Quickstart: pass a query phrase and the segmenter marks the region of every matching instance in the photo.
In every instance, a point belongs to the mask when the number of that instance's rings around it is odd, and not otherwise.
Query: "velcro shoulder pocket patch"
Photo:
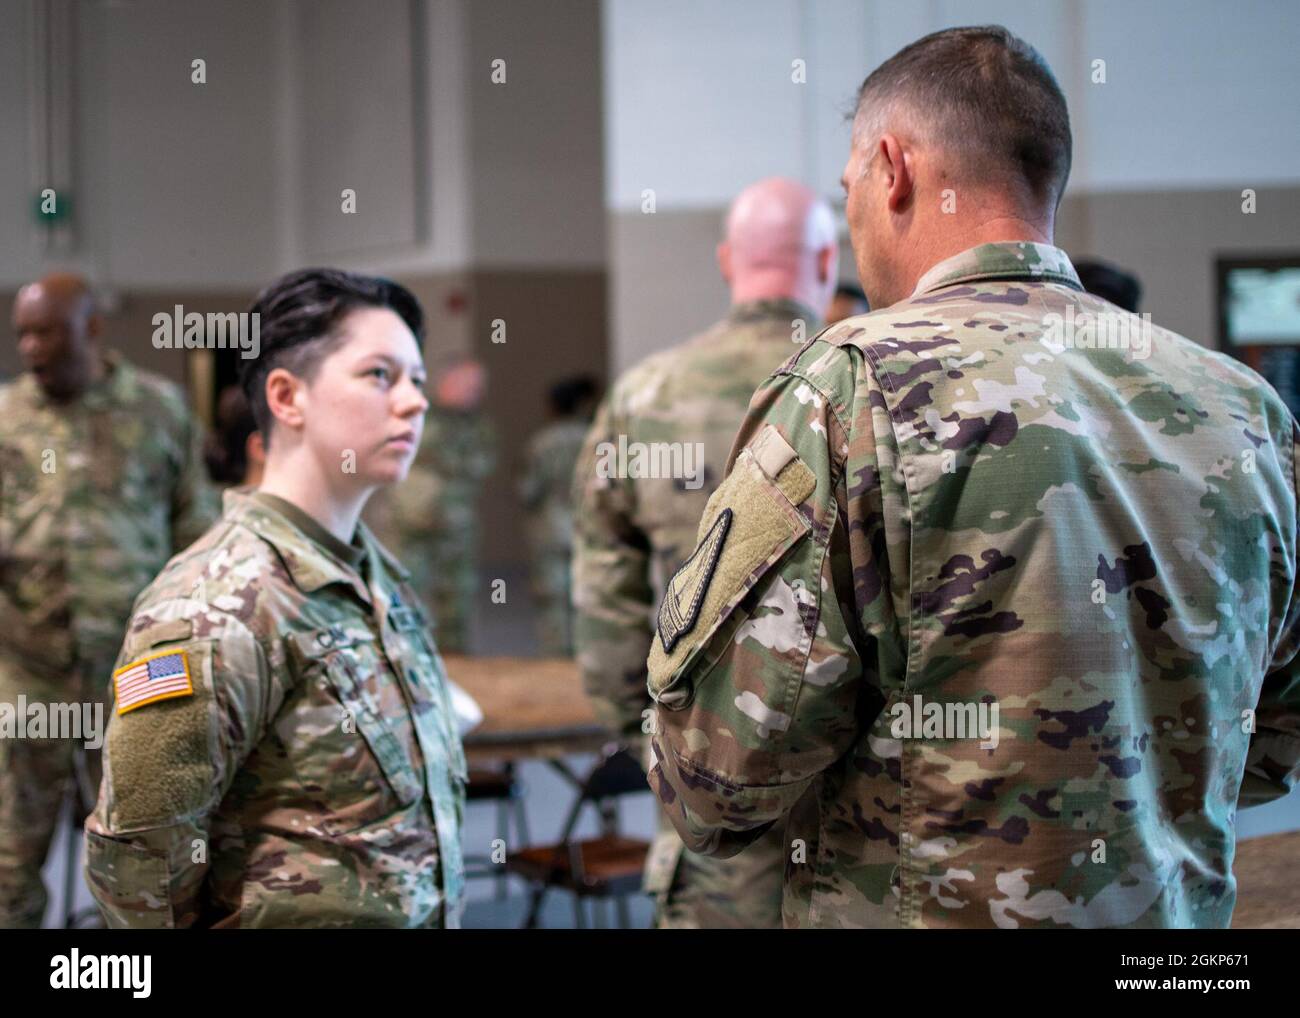
[[[163,675],[151,680],[186,685],[188,692],[179,696],[164,696],[144,709],[119,712],[110,725],[105,749],[111,792],[111,823],[115,831],[128,832],[166,823],[205,808],[212,793],[213,759],[212,698],[211,679],[213,643],[205,640],[154,648],[148,657],[163,664]],[[183,679],[166,677],[183,672]]]
[[[704,513],[697,548],[668,582],[657,616],[657,632],[648,661],[648,691],[657,702],[673,710],[688,705],[693,691],[683,679],[717,631],[729,620],[754,585],[812,529],[809,520],[798,508],[815,490],[816,477],[775,427],[767,425],[756,440],[740,452],[730,474],[712,495]]]

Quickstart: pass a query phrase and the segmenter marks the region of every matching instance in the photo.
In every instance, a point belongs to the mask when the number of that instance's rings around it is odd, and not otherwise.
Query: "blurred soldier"
[[[837,286],[826,320],[827,325],[834,324],[852,316],[866,313],[869,309],[865,295],[861,289],[856,285],[844,283]]]
[[[775,177],[750,186],[733,203],[717,258],[730,289],[732,308],[726,319],[680,346],[652,356],[620,377],[599,410],[574,479],[581,497],[574,565],[578,657],[588,691],[606,721],[626,735],[641,735],[650,703],[646,694],[645,656],[653,635],[653,616],[667,580],[690,553],[700,515],[720,479],[734,435],[755,387],[819,328],[835,284],[837,254],[834,225],[829,206],[800,184]],[[665,820],[647,867],[646,890],[658,897],[657,923],[662,927],[779,927],[782,875],[790,850],[778,826],[735,859],[713,860],[682,852],[680,840]],[[674,473],[638,468],[634,456],[657,459],[677,455],[685,469]]]
[[[574,515],[572,482],[575,466],[590,423],[596,395],[595,381],[586,375],[563,380],[552,387],[549,394],[552,420],[530,438],[525,451],[525,463],[518,493],[526,514],[531,558],[533,593],[537,609],[537,633],[544,656],[572,656],[573,617],[570,574],[573,545]]]
[[[222,519],[167,568],[139,597],[113,675],[115,699],[98,806],[86,825],[87,871],[92,891],[111,927],[455,926],[464,881],[459,839],[466,768],[439,657],[406,574],[358,520],[374,488],[401,480],[415,456],[425,409],[421,311],[412,294],[394,283],[328,269],[309,269],[282,277],[261,294],[251,310],[261,315],[261,356],[246,363],[241,381],[266,444],[266,470],[259,490],[227,489]]]
[[[265,450],[251,407],[239,386],[230,386],[222,391],[218,399],[214,426],[204,443],[204,458],[211,480],[222,487],[236,486],[256,488],[260,484],[265,465]]]
[[[411,575],[411,583],[431,611],[439,648],[445,653],[463,653],[467,650],[468,618],[482,593],[478,579],[479,497],[484,480],[495,468],[496,446],[494,429],[481,408],[486,381],[483,365],[469,358],[460,358],[438,376],[418,455],[407,479],[376,498],[367,518],[378,536],[392,549]]]
[[[1228,927],[1234,903],[1235,809],[1286,795],[1300,771],[1297,557],[1296,424],[1273,390],[1243,365],[1162,328],[1118,333],[1133,317],[1084,292],[1066,254],[1052,245],[1054,218],[1070,167],[1071,137],[1065,99],[1040,55],[1002,27],[943,30],[904,48],[862,85],[844,183],[853,248],[873,313],[843,321],[809,343],[757,392],[688,564],[668,584],[648,668],[658,708],[651,782],[690,848],[725,858],[782,824],[804,850],[787,870],[787,927]]]
[[[1136,313],[1140,302],[1142,287],[1136,276],[1105,262],[1093,260],[1081,260],[1074,263],[1081,284],[1088,293],[1096,295],[1127,311]]]
[[[199,431],[178,388],[101,347],[102,321],[85,281],[74,275],[55,273],[19,290],[12,314],[25,375],[0,389],[0,685],[0,703],[87,703],[104,706],[107,677],[134,598],[173,553],[197,538],[216,515],[216,497],[203,478]],[[76,766],[75,742],[67,738],[15,738],[8,734],[0,740],[0,926],[39,927],[48,899],[40,875],[54,832],[59,806]],[[99,780],[99,750],[86,746],[84,779],[92,797]]]

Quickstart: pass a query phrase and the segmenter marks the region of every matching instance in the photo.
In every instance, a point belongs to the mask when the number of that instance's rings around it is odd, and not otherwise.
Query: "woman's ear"
[[[275,368],[268,374],[265,384],[265,394],[268,406],[275,421],[279,424],[291,430],[300,430],[305,422],[300,398],[303,388],[303,381],[284,368]]]

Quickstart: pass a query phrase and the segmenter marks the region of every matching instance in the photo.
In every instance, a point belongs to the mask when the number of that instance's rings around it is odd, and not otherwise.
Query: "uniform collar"
[[[821,329],[821,317],[799,301],[786,298],[775,298],[738,303],[732,306],[727,316],[728,323],[737,325],[769,320],[777,320],[788,322],[801,318],[806,324],[806,332],[809,337]]]
[[[223,495],[223,515],[248,527],[274,547],[295,585],[305,593],[311,593],[333,583],[340,583],[350,587],[365,604],[372,604],[372,597],[366,582],[356,569],[329,548],[326,542],[317,540],[271,503],[254,497],[251,489],[226,489]],[[410,574],[378,543],[364,523],[358,523],[358,538],[367,551],[367,568],[373,569],[374,556],[378,557],[393,576],[403,582]]]
[[[105,375],[87,390],[83,397],[86,406],[93,409],[99,409],[130,402],[136,393],[137,377],[133,367],[114,351],[108,351],[104,354],[105,366]]]
[[[982,243],[938,263],[922,275],[910,297],[915,298],[939,288],[958,284],[998,279],[1058,283],[1082,291],[1083,287],[1067,254],[1056,246],[1026,241]]]

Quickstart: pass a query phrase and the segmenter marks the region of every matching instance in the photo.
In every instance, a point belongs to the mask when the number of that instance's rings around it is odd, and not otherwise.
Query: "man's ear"
[[[732,281],[732,274],[731,251],[730,246],[726,241],[722,241],[717,245],[716,252],[716,256],[720,272],[725,282],[730,285]]]
[[[881,136],[879,148],[887,191],[887,205],[890,211],[895,212],[901,211],[903,206],[912,193],[915,183],[909,158],[897,136],[888,133]]]
[[[93,341],[98,341],[102,335],[103,331],[103,318],[100,313],[96,312],[90,315],[87,319],[86,328],[86,335]]]
[[[275,368],[268,375],[265,381],[265,396],[272,415],[277,422],[293,430],[301,429],[304,417],[300,404],[300,396],[305,382],[284,368]]]

